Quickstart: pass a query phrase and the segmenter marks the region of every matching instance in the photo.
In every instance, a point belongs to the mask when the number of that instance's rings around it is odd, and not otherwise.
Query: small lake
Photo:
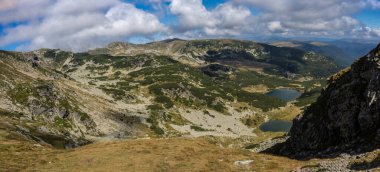
[[[287,101],[292,101],[296,99],[301,96],[301,93],[297,91],[298,90],[283,88],[285,89],[276,89],[271,91],[265,94],[272,97],[275,97],[282,100]]]
[[[291,121],[277,120],[270,120],[264,123],[259,126],[259,129],[265,132],[269,132],[267,131],[274,132],[289,132],[292,125],[292,123]]]

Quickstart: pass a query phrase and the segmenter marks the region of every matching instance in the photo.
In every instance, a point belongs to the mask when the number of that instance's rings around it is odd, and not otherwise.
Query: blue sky
[[[367,25],[367,26],[377,28],[375,27],[380,28],[380,10],[368,9],[364,9],[366,10],[363,10],[356,15],[355,16],[356,18]]]
[[[380,40],[380,0],[331,0],[327,1],[315,0],[306,1],[292,0],[162,0],[30,0],[0,0],[0,49],[11,50],[31,50],[41,48],[57,48],[76,51],[82,51],[98,47],[102,47],[113,41],[127,41],[135,43],[141,43],[172,38],[193,39],[216,38],[225,38],[248,39],[256,37],[300,37],[337,39],[348,38]]]

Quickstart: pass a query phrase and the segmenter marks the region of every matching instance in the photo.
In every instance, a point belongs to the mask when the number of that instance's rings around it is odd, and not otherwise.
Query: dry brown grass
[[[56,156],[52,163],[41,164],[30,169],[30,170],[47,171],[247,171],[287,171],[298,168],[304,165],[305,163],[281,157],[277,157],[269,155],[252,153],[235,149],[222,148],[209,143],[205,140],[201,139],[191,139],[177,138],[175,139],[166,139],[136,140],[98,143],[82,147],[71,151],[67,151]],[[233,163],[238,160],[249,160],[253,160],[253,164],[246,166],[237,166]]]
[[[54,159],[54,155],[64,151],[51,148],[47,146],[42,146],[33,142],[24,140],[24,138],[20,136],[16,133],[14,133],[7,131],[4,125],[0,125],[0,171],[19,171],[23,170],[27,168],[32,168],[38,165],[45,164]]]
[[[288,171],[299,168],[308,164],[310,162],[297,161],[282,157],[278,157],[264,154],[253,153],[245,150],[230,148],[225,148],[218,146],[205,138],[198,138],[194,139],[184,138],[156,139],[147,139],[116,141],[107,141],[92,144],[70,150],[65,150],[55,149],[48,146],[43,146],[27,140],[15,133],[8,131],[9,127],[4,123],[0,123],[0,171],[88,171]],[[237,166],[233,163],[239,160],[253,160],[252,164],[245,166]]]
[[[270,44],[270,45],[278,47],[288,47],[292,48],[301,46],[300,44],[296,44],[292,42],[274,42]]]
[[[311,42],[310,44],[317,46],[327,46],[328,44],[327,43],[317,42]]]
[[[262,84],[258,84],[260,85],[252,85],[247,87],[241,88],[245,91],[252,93],[264,93],[268,92],[268,87]]]
[[[298,115],[301,114],[302,110],[298,107],[294,105],[289,103],[287,106],[272,110],[273,111],[266,112],[266,113],[271,119],[275,119],[291,121]]]

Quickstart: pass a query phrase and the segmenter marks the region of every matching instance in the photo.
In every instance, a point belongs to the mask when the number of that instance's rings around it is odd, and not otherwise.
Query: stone
[[[244,165],[242,166],[249,165],[254,162],[252,161],[254,160],[238,160],[240,161],[236,161],[235,160],[234,165],[240,166],[238,165]]]

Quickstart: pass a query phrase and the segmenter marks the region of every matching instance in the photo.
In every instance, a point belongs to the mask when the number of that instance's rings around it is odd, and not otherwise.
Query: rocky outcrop
[[[207,66],[202,68],[202,72],[211,77],[216,77],[218,78],[227,77],[227,74],[233,70],[231,67],[223,65],[217,64],[211,64]]]
[[[350,69],[344,70],[330,78],[328,87],[323,90],[316,103],[312,104],[304,113],[293,121],[293,126],[290,132],[290,137],[280,151],[281,153],[286,154],[298,153],[303,152],[306,156],[305,152],[320,152],[326,151],[331,152],[363,149],[375,146],[380,142],[380,43],[376,48],[367,55],[361,58],[352,65]]]

